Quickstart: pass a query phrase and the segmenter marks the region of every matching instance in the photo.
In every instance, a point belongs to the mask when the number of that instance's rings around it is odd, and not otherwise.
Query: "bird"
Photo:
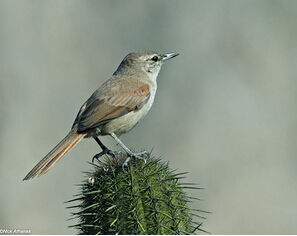
[[[108,135],[112,137],[123,149],[127,154],[127,160],[123,163],[123,167],[127,164],[131,157],[133,157],[146,160],[142,156],[147,153],[146,151],[138,153],[133,153],[119,138],[119,136],[131,130],[148,112],[151,108],[154,101],[157,88],[157,77],[164,62],[179,55],[178,53],[168,53],[162,54],[152,51],[138,51],[130,53],[123,59],[118,67],[111,77],[102,84],[89,98],[81,107],[68,134],[41,160],[37,163],[31,171],[25,176],[23,180],[28,180],[34,177],[43,175],[59,160],[84,138],[93,138],[98,144],[101,147],[102,151],[94,156],[92,162],[105,154],[114,155],[114,152],[107,148],[98,137]]]

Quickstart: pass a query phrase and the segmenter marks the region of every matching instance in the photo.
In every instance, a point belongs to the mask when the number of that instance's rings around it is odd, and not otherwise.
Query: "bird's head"
[[[179,55],[178,53],[171,53],[161,54],[151,51],[139,51],[141,52],[137,52],[129,53],[123,60],[115,73],[122,72],[126,71],[130,73],[141,71],[145,72],[148,76],[152,78],[156,78],[160,70],[163,63],[169,59],[170,59]]]

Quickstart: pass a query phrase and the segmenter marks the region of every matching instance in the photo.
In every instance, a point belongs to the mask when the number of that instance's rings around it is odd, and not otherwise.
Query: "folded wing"
[[[107,123],[112,120],[122,116],[130,112],[135,111],[141,108],[148,100],[150,96],[149,85],[147,84],[143,84],[138,86],[130,91],[123,93],[117,93],[109,95],[101,96],[97,96],[98,98],[91,97],[84,105],[77,118],[76,121],[78,125],[78,132],[83,132]]]

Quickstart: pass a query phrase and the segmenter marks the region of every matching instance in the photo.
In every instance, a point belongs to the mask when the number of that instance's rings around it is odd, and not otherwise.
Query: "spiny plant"
[[[198,198],[190,196],[183,190],[188,189],[201,189],[190,183],[181,183],[181,179],[185,178],[185,173],[176,173],[176,170],[170,170],[168,164],[164,163],[159,159],[149,156],[145,164],[142,160],[132,158],[125,170],[122,169],[122,164],[127,157],[126,155],[122,154],[115,157],[107,156],[97,164],[89,163],[95,168],[90,172],[86,172],[87,178],[80,186],[80,193],[76,195],[73,200],[67,201],[76,204],[67,208],[78,208],[77,212],[72,213],[73,217],[70,219],[78,219],[78,223],[71,226],[77,229],[79,234],[169,234],[192,234],[198,231],[207,232],[201,228],[202,222],[199,222],[206,218],[202,214],[209,212],[192,208],[188,205],[194,200],[199,200]]]

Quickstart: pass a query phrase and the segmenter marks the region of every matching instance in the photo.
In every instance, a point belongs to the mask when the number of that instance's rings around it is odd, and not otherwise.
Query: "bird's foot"
[[[123,172],[124,170],[125,172],[125,167],[127,167],[129,162],[131,158],[129,157],[128,156],[122,165]]]
[[[149,152],[145,150],[145,151],[140,152],[136,153],[132,153],[130,154],[136,158],[141,159],[143,160],[144,158],[140,156],[149,156],[150,153]]]
[[[144,151],[143,152],[133,153],[132,152],[127,154],[130,154],[128,155],[137,159],[143,160],[146,165],[146,157],[148,157],[149,153],[150,152]]]
[[[104,155],[107,154],[112,156],[115,157],[115,153],[107,148],[105,149],[101,152],[93,156],[95,157],[92,158],[92,163],[94,163],[95,158],[98,162],[99,160],[99,158]]]
[[[126,166],[127,167],[129,162],[131,159],[131,157],[133,157],[137,159],[143,160],[146,165],[146,158],[142,156],[144,156],[148,157],[149,153],[148,151],[141,151],[143,152],[135,153],[128,153],[129,155],[126,159],[122,165],[122,169],[124,170]]]

